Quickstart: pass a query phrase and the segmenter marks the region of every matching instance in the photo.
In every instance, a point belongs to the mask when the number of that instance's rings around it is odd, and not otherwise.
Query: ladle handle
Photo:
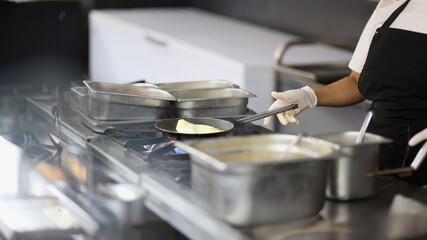
[[[426,155],[427,151],[427,140],[420,149],[412,162],[410,166],[414,169],[417,170],[419,166],[422,162]]]
[[[400,168],[392,169],[388,169],[382,170],[377,172],[376,175],[380,176],[387,175],[398,174],[405,173],[409,173],[417,170],[419,166],[422,162],[426,155],[427,151],[427,140],[420,149],[409,167]]]
[[[366,116],[360,130],[356,140],[356,144],[360,144],[361,143],[363,139],[368,126],[373,114],[372,111],[369,111]]]
[[[298,108],[298,104],[292,104],[290,105],[275,109],[259,113],[246,117],[238,119],[237,120],[238,122],[245,123],[251,122],[270,116],[275,115],[279,113],[285,112],[290,110]]]
[[[279,155],[278,160],[283,160],[293,146],[297,144],[302,138],[304,134],[301,133],[299,134],[288,144],[283,152]]]
[[[375,175],[380,176],[392,175],[396,174],[409,173],[415,171],[415,169],[411,167],[404,167],[404,168],[386,169],[378,171],[377,171]]]

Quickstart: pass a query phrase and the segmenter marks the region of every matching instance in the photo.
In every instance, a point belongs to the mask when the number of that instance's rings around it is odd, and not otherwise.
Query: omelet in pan
[[[208,125],[200,124],[194,124],[187,121],[183,119],[179,119],[177,123],[176,129],[178,133],[193,134],[208,134],[221,132],[221,130],[217,128]]]

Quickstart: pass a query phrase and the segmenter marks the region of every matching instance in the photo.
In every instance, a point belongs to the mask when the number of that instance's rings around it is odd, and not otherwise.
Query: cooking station
[[[58,102],[54,96],[28,99],[28,114],[32,127],[37,131],[54,131],[64,144],[78,145],[87,149],[87,153],[93,156],[93,168],[110,176],[114,181],[138,184],[147,192],[144,202],[145,207],[167,222],[190,239],[425,239],[427,235],[425,224],[427,220],[427,191],[423,188],[389,177],[377,178],[376,193],[372,198],[347,202],[327,200],[319,214],[309,218],[293,221],[245,228],[233,226],[201,208],[198,198],[194,196],[191,186],[191,165],[188,155],[173,146],[172,142],[181,140],[165,136],[154,127],[154,121],[136,122],[120,122],[106,127],[102,121],[91,122],[76,110],[64,106],[58,116],[53,110]],[[273,133],[264,127],[248,123],[237,128],[228,134],[235,136]]]
[[[67,1],[9,0],[0,4],[8,23],[3,27],[5,34],[0,72],[0,156],[0,240],[156,240],[160,239],[183,240],[265,240],[357,240],[427,240],[427,186],[418,186],[395,176],[411,175],[416,167],[376,170],[380,143],[389,143],[390,139],[363,131],[368,124],[372,102],[368,100],[348,107],[316,107],[297,116],[300,123],[283,125],[275,118],[267,126],[262,123],[266,115],[248,122],[243,121],[269,108],[274,100],[271,91],[284,92],[309,86],[326,85],[351,74],[351,69],[368,42],[356,38],[362,30],[378,1],[354,1],[349,4],[320,3],[316,0],[253,2],[243,5],[235,1],[225,1],[221,4],[214,0],[116,1]],[[338,13],[350,5],[352,14],[331,14],[333,9]],[[413,162],[418,163],[427,154],[421,150]],[[298,108],[298,104],[289,104],[284,111]],[[303,105],[305,101],[288,100]],[[261,18],[259,12],[268,13]]]

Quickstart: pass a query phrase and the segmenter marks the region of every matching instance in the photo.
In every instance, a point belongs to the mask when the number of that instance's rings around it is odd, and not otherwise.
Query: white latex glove
[[[423,130],[415,135],[409,140],[409,144],[410,146],[414,146],[418,144],[424,140],[427,140],[427,128]]]
[[[298,108],[293,110],[288,111],[276,115],[281,123],[286,126],[288,123],[299,124],[299,120],[294,117],[307,108],[314,108],[317,104],[317,97],[312,88],[306,86],[299,89],[291,90],[283,92],[278,92],[274,91],[270,94],[277,99],[270,107],[269,110],[278,108],[292,104],[298,104]],[[268,124],[271,120],[273,116],[271,116],[264,119],[264,124]]]

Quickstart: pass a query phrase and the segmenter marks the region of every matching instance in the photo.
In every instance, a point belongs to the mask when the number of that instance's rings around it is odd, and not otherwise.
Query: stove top
[[[188,153],[174,146],[173,142],[182,140],[179,135],[170,135],[159,130],[154,126],[155,122],[143,122],[141,123],[129,123],[121,125],[115,125],[113,128],[106,130],[105,134],[110,136],[113,140],[135,153],[142,159],[149,162],[152,168],[158,171],[170,179],[186,187],[191,187],[191,163]],[[226,133],[225,137],[251,135],[273,133],[264,127],[248,123],[242,124],[238,123],[234,129]]]

